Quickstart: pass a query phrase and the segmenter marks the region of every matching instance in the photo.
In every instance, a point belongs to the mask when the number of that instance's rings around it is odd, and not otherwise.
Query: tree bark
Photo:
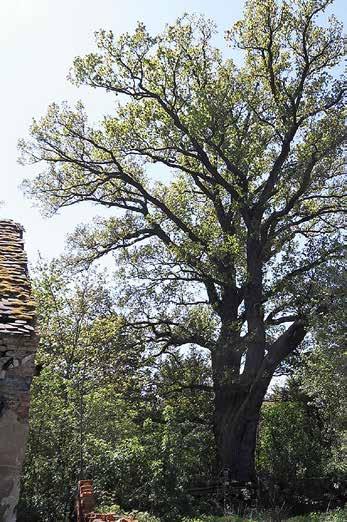
[[[233,481],[254,482],[256,478],[255,463],[255,455],[257,431],[262,403],[267,389],[267,384],[263,379],[260,384],[254,385],[251,390],[249,385],[237,384],[222,388],[215,386],[215,436],[221,471]]]
[[[270,346],[256,374],[248,375],[245,370],[240,376],[235,370],[234,366],[227,372],[227,366],[230,361],[235,365],[237,361],[229,355],[224,357],[222,355],[227,353],[226,347],[212,355],[212,361],[215,399],[215,408],[214,427],[217,450],[219,459],[220,471],[227,472],[229,479],[233,481],[254,482],[256,478],[255,461],[255,456],[257,432],[262,404],[269,385],[273,375],[280,362],[298,346],[306,335],[306,329],[303,321],[299,320],[294,323]],[[229,346],[229,352],[241,354],[240,338],[236,350]]]

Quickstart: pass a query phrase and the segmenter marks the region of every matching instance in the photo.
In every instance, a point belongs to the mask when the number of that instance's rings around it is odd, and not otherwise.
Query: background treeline
[[[224,510],[220,493],[212,487],[217,481],[212,421],[212,390],[208,355],[188,345],[176,355],[147,353],[141,330],[130,330],[116,307],[116,290],[101,274],[91,271],[75,274],[59,260],[49,264],[41,262],[34,272],[33,283],[38,306],[41,340],[37,361],[37,375],[33,381],[29,442],[23,477],[19,521],[64,521],[71,516],[77,482],[80,477],[93,479],[100,506],[120,505],[124,510],[146,511],[165,520],[175,521],[201,513],[219,514]],[[282,370],[288,375],[283,385],[273,388],[263,407],[257,447],[257,464],[261,485],[262,503],[267,507],[281,506],[282,511],[308,508],[321,509],[339,504],[343,496],[344,454],[344,429],[343,400],[346,388],[341,329],[342,309],[338,306],[316,318],[315,333],[306,343],[304,361],[297,368],[295,354]],[[336,271],[330,275],[339,293],[341,274]],[[211,489],[202,495],[197,492],[211,483]]]

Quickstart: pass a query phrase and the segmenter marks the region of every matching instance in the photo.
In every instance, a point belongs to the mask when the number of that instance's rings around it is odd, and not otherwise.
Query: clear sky
[[[1,153],[0,182],[0,199],[6,203],[0,208],[0,218],[11,218],[23,224],[26,230],[26,245],[30,260],[34,261],[39,250],[45,258],[60,255],[64,247],[64,239],[77,223],[89,221],[99,210],[90,206],[79,206],[65,210],[59,215],[49,219],[44,219],[30,201],[25,199],[19,187],[24,177],[30,177],[37,170],[30,167],[23,167],[17,164],[17,140],[26,136],[33,116],[38,117],[44,113],[49,103],[67,100],[72,103],[79,99],[84,101],[93,120],[109,110],[109,102],[102,93],[73,87],[65,79],[74,57],[93,50],[93,32],[99,28],[112,29],[115,34],[133,30],[137,21],[142,20],[152,32],[160,31],[167,22],[173,22],[176,17],[186,12],[204,13],[216,21],[220,30],[220,45],[223,46],[223,32],[242,15],[243,0],[0,0],[0,58],[1,68],[0,99],[0,145]],[[332,10],[341,20],[346,21],[346,0],[337,0]]]

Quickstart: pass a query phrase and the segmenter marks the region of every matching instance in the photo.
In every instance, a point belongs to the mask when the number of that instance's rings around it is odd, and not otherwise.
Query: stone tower
[[[12,522],[16,520],[16,507],[18,502],[21,470],[24,457],[28,428],[29,393],[34,370],[34,358],[38,342],[38,338],[35,326],[35,308],[31,293],[27,269],[27,261],[23,243],[23,230],[21,226],[11,221],[0,221],[0,522]]]

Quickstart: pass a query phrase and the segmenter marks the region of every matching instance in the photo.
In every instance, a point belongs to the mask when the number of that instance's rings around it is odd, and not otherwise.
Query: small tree
[[[126,281],[126,304],[131,313],[131,325],[148,333],[148,349],[155,356],[173,353],[178,348],[189,343],[209,350],[211,357],[215,412],[214,427],[221,468],[228,469],[233,479],[249,481],[254,479],[254,451],[261,404],[272,377],[282,361],[298,347],[308,331],[311,317],[323,310],[330,297],[316,294],[316,268],[331,263],[338,255],[339,218],[342,210],[341,184],[343,164],[343,83],[330,73],[342,57],[341,25],[332,17],[327,28],[317,26],[317,19],[330,4],[331,0],[254,0],[246,2],[244,18],[227,33],[226,40],[236,45],[245,60],[239,68],[211,45],[215,25],[205,19],[184,16],[158,36],[150,36],[141,23],[132,35],[126,34],[115,40],[112,32],[99,31],[96,36],[98,51],[75,60],[71,78],[77,85],[87,85],[121,97],[113,115],[106,116],[97,128],[89,126],[82,103],[73,108],[52,104],[46,116],[31,126],[33,141],[20,143],[27,162],[42,162],[45,167],[26,189],[51,211],[89,200],[112,210],[112,217],[79,227],[75,236],[81,258],[89,262],[110,252],[118,253],[118,262]],[[162,168],[160,182],[156,182],[149,165],[156,163]]]

